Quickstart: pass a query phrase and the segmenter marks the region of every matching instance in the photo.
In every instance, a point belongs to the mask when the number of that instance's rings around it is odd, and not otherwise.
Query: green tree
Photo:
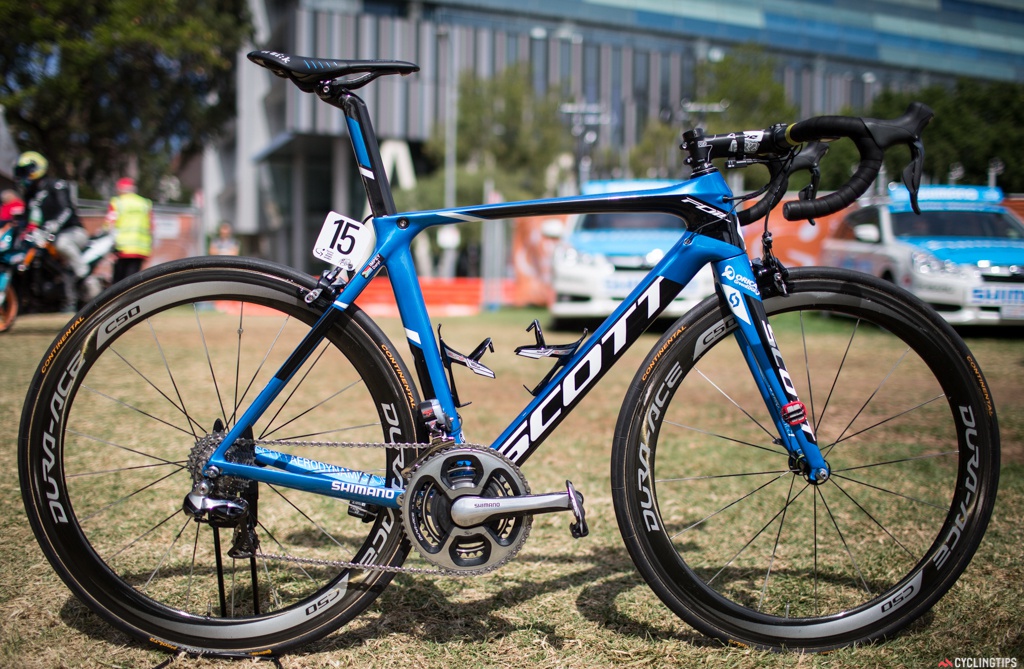
[[[745,44],[734,49],[718,62],[704,61],[697,66],[698,103],[727,101],[728,105],[724,112],[707,114],[705,129],[710,134],[743,130],[762,129],[779,122],[790,122],[796,119],[798,113],[795,107],[786,101],[784,86],[777,79],[777,62],[759,44]]]
[[[681,129],[677,125],[659,120],[647,124],[638,143],[630,152],[629,161],[631,171],[637,178],[680,178],[684,158],[679,147],[681,142]]]
[[[493,179],[498,190],[511,200],[512,196],[539,197],[547,191],[545,179],[548,168],[559,154],[567,150],[569,136],[558,111],[559,99],[554,95],[539,96],[533,89],[527,66],[520,65],[509,68],[489,79],[478,77],[468,73],[460,77],[457,134],[457,160],[467,171],[479,173]],[[439,166],[443,161],[445,150],[444,127],[438,127],[425,147],[426,154]],[[461,199],[466,191],[460,187],[457,194],[458,204],[470,204],[480,201],[480,192],[471,193],[469,201]],[[420,199],[430,199],[425,193]]]
[[[868,116],[879,118],[897,117],[903,113],[910,102],[917,100],[929,105],[936,114],[923,133],[925,152],[925,172],[932,182],[946,183],[952,162],[963,165],[964,175],[958,183],[984,185],[987,181],[987,172],[990,160],[999,157],[1005,165],[1005,170],[997,182],[1006,192],[1024,192],[1024,84],[1005,82],[983,82],[964,79],[951,88],[933,86],[909,93],[885,92],[876,99]],[[909,152],[903,148],[887,152],[886,167],[891,179],[897,180],[909,158]]]
[[[173,154],[188,155],[196,150],[234,114],[234,57],[251,32],[245,0],[158,0],[97,0],[90,2],[63,0],[0,3],[0,23],[6,27],[0,45],[0,103],[6,107],[9,123],[21,147],[38,150],[49,158],[55,172],[79,182],[87,194],[105,180],[120,175],[131,162],[138,160],[141,189],[153,193]]]
[[[708,134],[767,128],[771,124],[796,120],[797,109],[786,102],[784,86],[776,79],[776,62],[760,45],[749,44],[736,47],[718,62],[704,61],[697,66],[697,94],[695,102],[699,104],[727,104],[723,112],[696,112],[684,121],[683,127],[660,122],[649,124],[630,158],[631,168],[636,175],[656,174],[672,177],[676,166],[682,160],[665,152],[664,147],[669,146],[678,151],[682,132],[693,127],[703,127]],[[761,168],[749,169],[744,172],[746,188],[751,189],[764,184],[768,177],[767,170]]]

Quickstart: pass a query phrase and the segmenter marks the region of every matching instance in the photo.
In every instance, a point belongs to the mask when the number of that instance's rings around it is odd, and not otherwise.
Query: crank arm
[[[568,490],[558,493],[504,497],[483,497],[466,495],[458,498],[453,502],[451,509],[451,517],[454,523],[461,527],[470,527],[479,525],[495,519],[561,511],[572,511],[580,506],[583,500],[577,499],[575,506]]]

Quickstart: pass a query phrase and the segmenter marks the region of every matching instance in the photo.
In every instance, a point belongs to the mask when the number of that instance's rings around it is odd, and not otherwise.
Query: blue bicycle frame
[[[369,197],[377,242],[369,260],[355,272],[302,342],[230,430],[208,462],[207,470],[349,500],[399,508],[400,489],[389,486],[383,477],[257,447],[254,466],[225,460],[226,449],[246,434],[320,342],[341,313],[347,310],[382,267],[386,267],[416,368],[423,398],[436,399],[453,424],[449,435],[457,444],[465,441],[458,412],[417,277],[411,249],[412,239],[430,227],[456,223],[554,214],[611,211],[656,211],[674,214],[687,221],[687,230],[654,268],[545,384],[535,391],[534,398],[490,446],[521,465],[657,317],[705,264],[713,264],[717,291],[735,321],[737,342],[765,401],[780,438],[794,462],[803,462],[810,480],[822,481],[830,475],[768,324],[751,262],[745,253],[727,184],[716,169],[667,189],[548,199],[397,214],[364,103],[348,91],[335,104],[345,111],[358,165]]]

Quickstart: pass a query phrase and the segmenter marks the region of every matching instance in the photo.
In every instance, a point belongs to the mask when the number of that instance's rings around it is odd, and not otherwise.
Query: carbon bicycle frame
[[[800,402],[769,327],[750,260],[746,255],[735,215],[725,205],[732,195],[720,173],[713,171],[668,188],[603,195],[578,196],[407,213],[396,213],[364,103],[346,91],[337,105],[345,110],[355,153],[374,216],[377,245],[366,264],[354,273],[336,299],[229,431],[207,464],[224,475],[240,477],[348,500],[398,508],[401,489],[389,486],[384,477],[293,456],[257,446],[254,465],[229,462],[223,453],[249,430],[318,345],[342,313],[351,305],[380,269],[386,267],[417,372],[422,397],[436,400],[452,422],[451,436],[456,443],[465,443],[462,427],[417,276],[411,248],[414,237],[430,227],[463,222],[558,214],[618,211],[656,211],[677,215],[686,221],[688,229],[632,292],[544,385],[510,425],[489,445],[521,465],[650,325],[706,263],[713,265],[716,287],[736,325],[735,336],[785,447],[793,458],[806,460],[812,481],[829,475],[808,422],[784,418],[783,408]],[[712,342],[724,333],[708,333]]]

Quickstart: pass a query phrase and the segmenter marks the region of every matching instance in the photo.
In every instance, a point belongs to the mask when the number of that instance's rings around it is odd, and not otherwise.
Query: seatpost
[[[379,146],[368,110],[364,101],[345,87],[344,83],[334,82],[322,83],[317,90],[317,94],[320,99],[340,109],[344,112],[353,149],[373,217],[388,216],[397,213],[390,186],[380,155]]]

